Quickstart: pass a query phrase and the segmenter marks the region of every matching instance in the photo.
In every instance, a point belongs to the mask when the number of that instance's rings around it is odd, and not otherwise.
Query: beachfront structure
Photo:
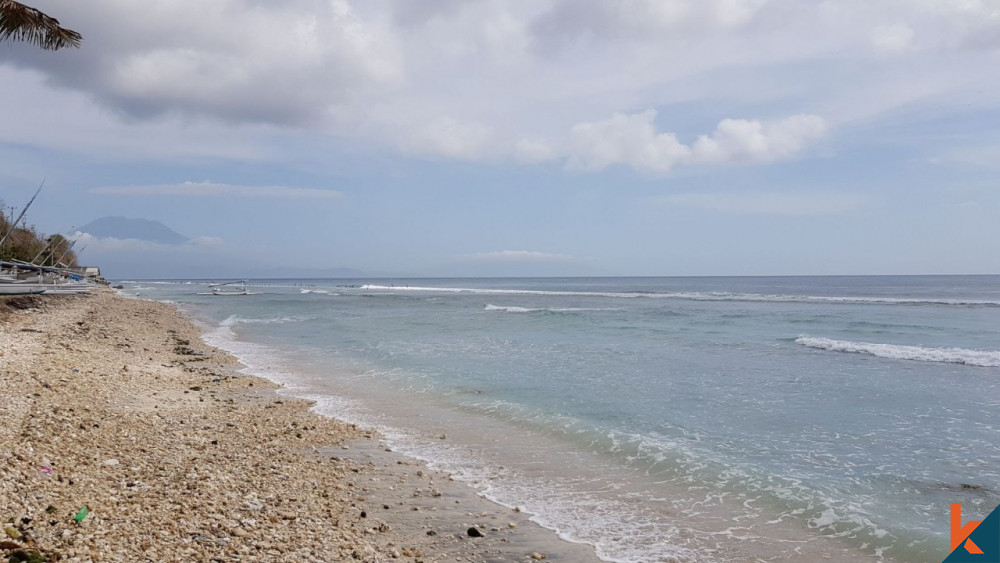
[[[100,268],[95,266],[82,266],[80,267],[67,268],[66,271],[71,272],[86,280],[94,281],[101,277]]]

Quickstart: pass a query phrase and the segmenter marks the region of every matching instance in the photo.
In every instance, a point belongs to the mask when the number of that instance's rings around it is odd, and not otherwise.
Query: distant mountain
[[[186,242],[190,239],[178,233],[158,221],[145,219],[131,219],[119,216],[99,218],[77,229],[78,231],[87,233],[98,238],[136,239],[164,244],[181,244]]]

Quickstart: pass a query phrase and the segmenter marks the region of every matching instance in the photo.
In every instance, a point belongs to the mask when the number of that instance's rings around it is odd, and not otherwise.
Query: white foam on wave
[[[512,306],[498,306],[490,304],[487,304],[483,310],[487,311],[510,312],[515,313],[525,313],[542,311],[545,309],[533,308],[528,308]]]
[[[323,295],[338,296],[342,294],[336,292],[332,292],[326,289],[303,289],[305,288],[299,290],[300,294],[314,294]]]
[[[266,318],[247,318],[236,315],[232,315],[222,322],[221,326],[231,327],[241,324],[281,324],[302,322],[315,319],[315,317],[295,316],[285,316]]]
[[[255,344],[240,340],[232,328],[245,320],[233,314],[215,327],[202,333],[202,340],[211,346],[221,349],[233,355],[244,367],[241,372],[267,379],[293,390],[297,387],[297,377],[283,368],[285,363],[278,353],[262,345]]]
[[[831,351],[866,354],[883,358],[929,362],[952,363],[984,367],[1000,367],[1000,351],[985,351],[957,348],[938,348],[902,345],[860,342],[842,341],[825,338],[799,336],[794,342],[807,347]]]
[[[461,482],[468,484],[482,496],[507,508],[517,507],[533,521],[552,530],[565,541],[593,545],[600,559],[611,562],[632,563],[667,560],[682,562],[697,560],[696,551],[690,544],[692,540],[676,525],[654,526],[656,507],[630,495],[615,495],[613,486],[608,484],[606,468],[596,468],[588,463],[581,464],[592,469],[570,482],[563,480],[561,468],[556,476],[539,474],[536,461],[528,461],[531,471],[526,472],[524,462],[501,462],[474,440],[470,441],[458,430],[443,442],[434,428],[408,426],[402,420],[370,407],[370,400],[333,396],[321,385],[294,393],[299,397],[314,401],[313,411],[380,432],[383,442],[396,452],[417,459]],[[523,406],[505,403],[496,407],[510,407],[511,412],[501,418],[521,418],[515,414],[526,412]],[[521,441],[523,436],[504,431],[500,440]],[[621,541],[639,533],[648,539],[644,542]],[[573,486],[586,479],[585,490],[593,489],[596,493],[582,492]],[[539,451],[552,452],[552,447],[541,447]],[[481,439],[477,429],[472,434]],[[499,451],[510,451],[501,445]]]
[[[609,311],[618,310],[613,308],[530,308],[515,306],[499,306],[491,304],[487,304],[483,310],[490,311],[514,313],[525,313],[540,312],[561,313],[584,312]]]
[[[386,423],[365,408],[351,402],[329,401],[310,396],[317,404],[316,411],[377,430],[392,450],[425,463],[432,469],[446,473],[454,480],[468,484],[482,496],[500,505],[528,514],[532,521],[553,531],[565,541],[593,545],[600,560],[621,563],[637,563],[666,560],[684,562],[697,560],[695,550],[685,545],[689,537],[683,537],[678,526],[651,526],[649,507],[631,497],[600,493],[613,489],[603,478],[607,474],[602,470],[574,479],[576,486],[585,479],[598,494],[576,490],[573,485],[558,478],[539,476],[536,469],[529,477],[521,463],[501,464],[489,454],[484,454],[482,447],[462,440],[450,440],[445,443],[419,430],[403,428]],[[650,541],[638,543],[621,541],[642,532]]]
[[[524,295],[585,297],[671,299],[705,301],[804,303],[892,305],[939,306],[1000,306],[1000,301],[986,300],[891,297],[847,296],[828,296],[707,292],[601,292],[471,288],[408,286],[392,286],[368,284],[359,288],[368,291],[403,292],[427,292],[492,295]]]
[[[360,289],[368,291],[381,291],[393,293],[398,292],[428,292],[485,295],[518,295],[551,296],[602,297],[617,298],[664,297],[680,297],[687,294],[676,293],[620,292],[557,291],[539,290],[507,289],[470,288],[442,287],[400,286],[371,285],[372,284],[360,286]]]

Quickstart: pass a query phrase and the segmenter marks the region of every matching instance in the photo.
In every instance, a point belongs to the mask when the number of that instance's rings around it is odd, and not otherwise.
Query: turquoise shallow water
[[[195,282],[125,282],[126,293],[173,302],[207,325],[209,342],[234,351],[254,372],[282,381],[295,393],[315,399],[321,412],[380,428],[394,447],[450,471],[501,503],[523,508],[567,538],[593,544],[603,558],[620,561],[693,560],[750,560],[770,553],[793,559],[833,553],[836,558],[873,556],[906,561],[939,561],[946,556],[949,503],[962,502],[965,520],[982,518],[1000,502],[1000,276],[915,277],[251,280],[252,295],[237,297],[206,296],[207,284]]]

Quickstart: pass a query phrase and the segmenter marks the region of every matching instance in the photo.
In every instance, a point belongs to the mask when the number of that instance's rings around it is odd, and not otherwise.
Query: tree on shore
[[[61,26],[58,20],[34,8],[13,0],[0,0],[0,41],[11,40],[28,42],[46,50],[56,50],[67,47],[79,47],[82,37],[80,33]]]
[[[41,265],[54,266],[64,266],[73,267],[77,266],[76,256],[72,250],[73,242],[61,234],[54,234],[46,239],[46,244],[45,251]]]
[[[8,235],[0,247],[0,260],[4,261],[19,260],[25,262],[38,260],[37,264],[42,265],[56,266],[57,261],[68,267],[74,267],[78,266],[76,254],[71,248],[71,241],[64,236],[59,234],[46,237],[38,233],[34,227],[23,224],[15,226],[3,210],[0,201],[0,238]]]

